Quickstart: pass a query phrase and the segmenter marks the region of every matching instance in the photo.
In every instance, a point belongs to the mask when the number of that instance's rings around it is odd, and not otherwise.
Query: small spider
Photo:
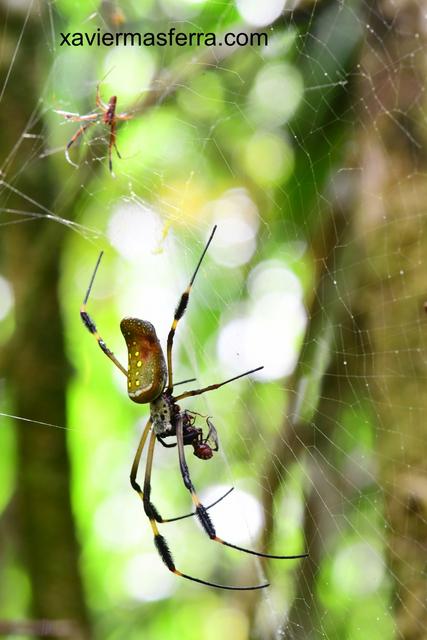
[[[92,125],[102,123],[106,125],[110,128],[110,132],[108,148],[108,160],[110,173],[114,175],[112,165],[112,147],[114,147],[118,156],[121,160],[121,156],[118,150],[116,142],[116,131],[117,121],[129,120],[133,118],[133,114],[121,113],[116,113],[117,96],[110,97],[108,104],[104,103],[101,98],[98,83],[96,94],[96,104],[101,113],[95,112],[84,115],[58,110],[54,111],[64,117],[66,121],[83,123],[69,141],[66,146],[65,155],[68,162],[74,166],[78,166],[70,159],[69,150],[76,140]]]
[[[142,434],[130,473],[131,484],[142,500],[145,513],[149,520],[154,536],[155,547],[168,569],[176,575],[201,584],[222,589],[239,590],[252,590],[268,587],[268,583],[249,586],[231,586],[217,584],[185,574],[177,569],[166,540],[159,532],[158,523],[165,523],[196,515],[204,530],[211,540],[246,553],[265,558],[286,559],[304,558],[307,554],[282,556],[270,555],[237,546],[218,537],[208,510],[229,494],[232,489],[212,504],[206,507],[201,503],[191,479],[185,456],[185,446],[193,446],[193,455],[202,460],[210,459],[218,449],[218,439],[216,430],[210,418],[206,417],[207,433],[205,437],[202,429],[195,426],[198,414],[188,410],[182,410],[178,404],[181,400],[215,390],[233,381],[260,370],[262,366],[219,383],[173,395],[174,387],[193,380],[175,383],[173,379],[172,356],[174,336],[179,321],[183,316],[187,307],[192,286],[215,232],[215,226],[187,287],[182,295],[176,308],[172,325],[167,338],[167,350],[165,358],[154,327],[150,322],[135,318],[126,318],[121,321],[120,327],[128,349],[128,368],[124,367],[107,346],[98,332],[94,322],[85,310],[102,254],[98,258],[80,313],[83,323],[93,335],[101,349],[127,378],[129,399],[140,404],[150,404],[150,416]],[[186,489],[190,492],[195,510],[191,513],[175,518],[164,519],[150,499],[153,458],[156,440],[166,447],[177,447],[180,471]],[[136,479],[142,452],[148,436],[149,440],[143,491]],[[164,441],[173,436],[176,442],[168,443]]]

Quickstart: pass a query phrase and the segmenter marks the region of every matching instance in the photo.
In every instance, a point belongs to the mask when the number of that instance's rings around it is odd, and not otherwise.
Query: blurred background
[[[425,414],[427,408],[426,301],[426,20],[422,0],[325,0],[287,3],[283,0],[89,0],[0,0],[0,8],[0,556],[0,637],[128,640],[165,638],[243,640],[275,639],[418,640],[427,638],[425,562],[427,494]],[[126,364],[126,347],[118,326],[122,317],[135,316],[152,321],[164,345],[175,307],[215,223],[219,228],[195,283],[187,314],[178,327],[174,356],[176,380],[196,379],[192,386],[206,386],[263,364],[263,370],[212,393],[186,401],[184,406],[212,419],[220,437],[220,451],[208,462],[188,456],[193,481],[207,505],[233,486],[234,491],[210,511],[221,538],[274,554],[310,553],[306,560],[260,560],[210,542],[194,518],[161,526],[180,571],[229,586],[271,582],[270,589],[252,592],[220,591],[173,577],[156,553],[141,502],[129,485],[129,471],[149,409],[128,401],[124,376],[106,359],[80,321],[79,310],[100,250],[105,250],[88,308],[109,348]],[[172,27],[181,32],[268,34],[268,46],[60,47],[61,33],[167,32]],[[156,448],[151,498],[165,518],[191,511],[191,502],[181,480],[176,450]],[[63,150],[80,126],[56,111],[93,114],[98,82],[103,101],[117,95],[117,112],[133,115],[117,127],[118,158],[113,148],[113,173],[108,170],[109,127],[99,122],[69,148],[70,165]]]

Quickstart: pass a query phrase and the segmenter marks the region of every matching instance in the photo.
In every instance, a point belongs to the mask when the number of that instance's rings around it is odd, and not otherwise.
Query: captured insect
[[[102,123],[108,126],[110,129],[108,148],[108,160],[110,173],[113,174],[112,161],[112,148],[114,148],[118,156],[121,160],[121,156],[118,150],[116,142],[116,133],[117,121],[129,120],[133,118],[133,114],[123,113],[116,113],[117,96],[111,96],[107,104],[102,101],[98,83],[96,94],[96,105],[100,112],[98,111],[84,115],[58,110],[54,111],[64,117],[66,121],[75,122],[81,122],[82,124],[66,145],[65,156],[68,162],[74,166],[79,166],[70,159],[69,152],[70,148],[87,129],[92,125]]]
[[[309,554],[279,556],[266,554],[237,546],[218,537],[208,510],[229,494],[232,489],[208,507],[202,505],[191,479],[185,455],[185,446],[193,446],[193,455],[203,460],[210,459],[218,449],[218,439],[215,427],[210,418],[206,418],[207,434],[203,434],[203,429],[196,426],[197,413],[181,408],[178,403],[187,398],[200,395],[217,389],[229,383],[260,370],[261,366],[219,383],[174,395],[174,389],[179,383],[174,383],[172,357],[174,337],[178,323],[186,311],[193,284],[216,230],[216,225],[212,231],[188,285],[178,303],[167,339],[166,360],[154,327],[150,322],[136,318],[124,318],[119,324],[128,349],[128,368],[122,365],[100,336],[94,322],[85,310],[102,255],[98,258],[80,313],[83,323],[95,338],[104,354],[114,363],[127,378],[129,399],[139,404],[149,404],[150,416],[142,434],[130,473],[130,483],[142,500],[145,513],[149,520],[153,532],[156,549],[169,570],[176,575],[198,583],[217,588],[233,590],[253,590],[268,587],[268,583],[249,586],[233,586],[216,584],[181,572],[176,567],[166,539],[159,533],[158,523],[166,523],[196,515],[209,538],[218,543],[255,556],[276,559],[293,559],[305,557]],[[195,510],[183,516],[167,519],[163,518],[150,499],[153,458],[156,440],[166,447],[177,447],[180,471],[184,485],[191,495]],[[149,438],[143,490],[137,482],[137,474],[141,456],[148,437]],[[175,438],[175,442],[165,442],[171,437]]]

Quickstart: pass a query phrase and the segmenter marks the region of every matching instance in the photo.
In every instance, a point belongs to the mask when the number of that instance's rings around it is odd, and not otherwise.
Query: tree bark
[[[364,401],[372,403],[377,421],[376,446],[379,469],[378,481],[383,491],[387,524],[385,540],[389,574],[393,582],[396,635],[400,640],[425,640],[427,636],[427,583],[423,574],[427,541],[427,473],[425,437],[425,418],[427,411],[427,318],[424,307],[427,296],[427,167],[425,115],[425,94],[427,59],[425,20],[421,4],[414,0],[405,0],[399,3],[377,2],[365,6],[372,11],[366,18],[367,34],[360,57],[359,82],[354,94],[354,150],[357,144],[357,158],[346,163],[358,177],[356,204],[351,205],[352,234],[342,248],[359,256],[341,273],[351,273],[352,281],[338,290],[347,294],[340,314],[323,305],[341,335],[334,349],[336,359],[326,373],[315,423],[317,433],[326,435],[341,402],[347,406]],[[316,614],[323,611],[316,598],[316,569],[327,551],[318,546],[319,537],[326,541],[328,507],[320,511],[314,495],[308,498],[310,512],[305,529],[313,556],[301,564],[298,594],[290,614],[292,636],[304,638],[317,637],[320,627]],[[302,454],[308,444],[303,430],[295,431],[287,418],[276,450],[283,465]],[[320,451],[328,459],[323,438],[316,441],[314,456]],[[267,485],[265,501],[270,508],[272,486]],[[289,453],[280,458],[280,442]],[[341,495],[347,495],[348,487],[340,486]],[[347,366],[341,367],[344,353]]]
[[[2,240],[2,268],[12,284],[15,296],[16,329],[12,339],[2,356],[2,366],[16,415],[65,427],[67,423],[66,408],[66,390],[70,369],[64,350],[64,331],[58,295],[58,286],[65,227],[49,220],[38,220],[5,226]],[[79,551],[70,496],[70,466],[65,430],[39,426],[16,421],[18,456],[16,507],[18,515],[16,526],[22,558],[30,578],[32,590],[32,615],[37,619],[71,621],[70,638],[91,638],[89,619],[79,567]],[[2,39],[11,46],[2,48],[12,54],[17,46],[17,54],[0,112],[0,129],[2,154],[1,163],[4,183],[12,183],[15,193],[2,185],[2,207],[25,211],[29,205],[18,193],[25,194],[47,208],[52,208],[58,192],[55,169],[49,159],[38,159],[43,145],[42,122],[32,125],[31,120],[37,111],[40,84],[43,77],[45,52],[41,50],[39,17],[31,15],[25,27],[22,15],[14,13],[3,14],[0,7],[0,24],[4,25]],[[3,70],[12,65],[12,57],[0,60]],[[41,135],[35,138],[22,138],[25,132]]]
[[[388,558],[395,589],[395,614],[399,637],[405,640],[427,639],[427,581],[423,575],[427,538],[427,472],[425,438],[425,425],[427,409],[427,317],[424,310],[427,291],[426,265],[427,247],[427,193],[425,139],[425,96],[427,52],[424,9],[421,3],[411,0],[398,3],[376,2],[368,19],[371,30],[361,60],[363,82],[360,87],[360,103],[363,107],[360,162],[361,175],[359,207],[357,213],[359,239],[366,256],[360,299],[354,299],[354,308],[363,318],[370,345],[366,360],[370,390],[374,399],[378,422],[377,441],[381,480],[384,491],[388,524]]]

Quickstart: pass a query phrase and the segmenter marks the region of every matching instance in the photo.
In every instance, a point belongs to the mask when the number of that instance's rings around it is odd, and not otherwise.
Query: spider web
[[[0,88],[1,105],[7,113],[21,72],[20,56],[30,28],[37,28],[43,67],[37,78],[39,100],[7,150],[1,169],[0,225],[5,232],[15,225],[59,225],[65,232],[61,282],[67,352],[77,374],[68,388],[68,424],[52,424],[14,413],[12,393],[4,392],[0,436],[5,457],[0,503],[6,512],[16,487],[14,421],[28,421],[28,429],[66,429],[73,469],[73,504],[83,552],[82,572],[99,638],[139,638],[143,628],[152,639],[167,637],[240,638],[425,638],[425,584],[418,569],[425,532],[424,394],[425,358],[422,273],[425,243],[423,125],[425,50],[421,2],[400,7],[349,1],[284,6],[281,0],[229,2],[169,0],[142,4],[70,3],[65,0],[46,5],[38,21],[34,2],[8,8],[3,32],[16,20],[18,39],[2,44],[3,78]],[[162,527],[179,568],[192,575],[233,585],[271,582],[271,588],[253,595],[206,590],[170,576],[155,553],[140,503],[127,486],[128,471],[148,411],[129,404],[124,381],[84,333],[77,316],[99,249],[106,252],[88,306],[104,338],[123,363],[127,359],[117,323],[123,315],[150,319],[164,345],[174,309],[214,224],[219,228],[195,282],[188,311],[178,328],[174,356],[176,380],[195,378],[200,387],[264,364],[262,372],[187,403],[185,407],[212,418],[220,437],[220,453],[209,463],[189,460],[192,478],[206,504],[234,486],[234,491],[210,512],[221,537],[252,549],[266,545],[270,553],[309,553],[308,560],[260,562],[210,543],[192,519]],[[58,46],[60,31],[112,30],[122,15],[129,30],[146,31],[266,31],[269,47],[243,47],[239,50],[159,48],[63,49]],[[87,114],[94,109],[98,81],[103,99],[118,94],[118,112],[134,112],[134,118],[117,128],[121,161],[113,153],[114,177],[107,172],[108,127],[97,126],[69,150],[79,169],[66,164],[64,148],[77,126],[62,121],[54,109]],[[190,499],[181,485],[175,451],[157,447],[152,498],[165,518],[188,512]],[[50,162],[60,185],[51,208],[23,184],[27,174]],[[9,556],[5,581],[21,593],[13,609],[8,602],[0,616],[26,617],[29,600],[26,573]],[[14,296],[5,268],[0,284],[1,337],[5,345],[15,331]],[[27,158],[17,171],[13,160],[24,146]],[[125,606],[127,619],[116,608]]]

